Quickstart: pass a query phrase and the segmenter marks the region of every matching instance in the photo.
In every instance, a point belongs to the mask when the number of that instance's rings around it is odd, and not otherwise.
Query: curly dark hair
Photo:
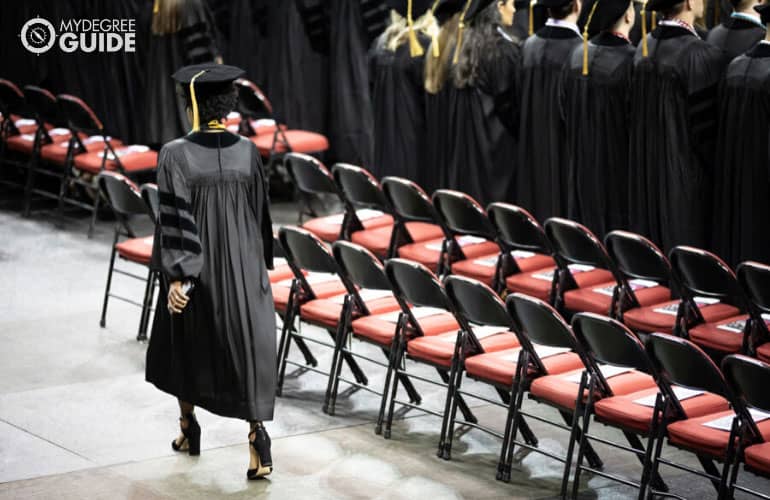
[[[552,7],[548,9],[549,17],[555,19],[560,20],[564,19],[572,13],[574,5],[574,0],[566,4],[559,7]]]
[[[201,125],[213,120],[219,120],[227,116],[228,113],[236,109],[238,101],[238,95],[234,86],[228,91],[219,91],[215,93],[208,93],[203,90],[199,90],[196,84],[196,99],[198,106],[199,118]],[[189,91],[184,88],[184,96],[186,107],[192,107]]]

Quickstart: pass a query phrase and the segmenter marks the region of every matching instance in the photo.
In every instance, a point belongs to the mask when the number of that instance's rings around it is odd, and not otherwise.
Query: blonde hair
[[[152,34],[161,35],[172,34],[178,32],[181,28],[180,13],[182,9],[182,4],[186,0],[154,0],[153,9],[153,14],[151,28]]]
[[[395,10],[391,10],[391,23],[381,36],[379,45],[391,51],[395,51],[404,43],[408,41],[409,30],[406,18],[397,13]],[[421,32],[430,37],[438,33],[438,25],[430,9],[419,18],[413,22],[413,28],[417,33]]]
[[[460,17],[461,13],[458,12],[449,20],[442,25],[437,36],[433,38],[430,49],[426,52],[425,71],[425,90],[432,94],[437,94],[442,88],[449,76],[453,54],[452,49],[457,42],[457,37]],[[434,58],[433,51],[433,47],[435,43],[438,46],[439,56]]]

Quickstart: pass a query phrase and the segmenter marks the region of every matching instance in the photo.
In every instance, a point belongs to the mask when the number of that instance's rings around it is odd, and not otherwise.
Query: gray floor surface
[[[81,214],[63,218],[45,207],[28,218],[20,217],[18,196],[0,195],[0,498],[102,498],[106,499],[205,498],[343,499],[556,498],[563,466],[537,453],[518,454],[510,484],[494,480],[500,441],[476,430],[458,432],[451,462],[435,457],[440,420],[414,411],[399,415],[390,441],[373,433],[380,398],[364,392],[340,395],[336,416],[328,416],[320,410],[326,380],[317,374],[292,372],[287,378],[284,396],[277,401],[276,420],[267,425],[272,436],[275,471],[268,480],[249,482],[244,478],[248,462],[246,423],[222,418],[197,410],[203,430],[201,457],[174,454],[168,443],[178,434],[176,401],[143,381],[145,344],[135,342],[139,309],[117,301],[110,302],[106,329],[99,328],[99,316],[112,236],[112,223],[100,220],[94,239],[86,239],[86,218]],[[713,489],[702,479],[666,468],[662,475],[676,493],[686,498],[714,498]],[[618,499],[635,497],[633,489],[584,473],[580,498]],[[630,454],[598,446],[607,470],[637,479],[641,468]],[[567,433],[536,422],[531,424],[543,447],[555,453],[565,453]],[[501,430],[504,424],[504,409],[476,401],[473,409],[481,422]],[[143,290],[140,282],[118,276],[114,291],[139,299]],[[440,408],[444,390],[419,384],[426,407]],[[296,222],[296,207],[285,204],[274,207],[276,223]],[[666,447],[663,455],[694,467],[697,463],[689,454]],[[527,410],[556,421],[556,411],[526,400]],[[743,472],[740,477],[750,486],[770,493],[770,483]],[[366,366],[372,388],[383,385],[384,369]],[[599,435],[619,442],[621,433],[595,424],[593,430]],[[496,399],[491,389],[469,382],[466,388]],[[314,348],[322,368],[330,363],[330,353]],[[369,346],[356,344],[355,349],[377,358],[383,355]],[[305,326],[304,332],[322,338],[325,333]],[[433,377],[432,371],[417,366],[416,372]],[[149,224],[141,223],[144,232],[149,233]]]

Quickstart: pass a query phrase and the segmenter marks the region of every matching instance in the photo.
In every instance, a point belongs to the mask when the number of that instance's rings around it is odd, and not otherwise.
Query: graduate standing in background
[[[566,122],[569,174],[568,212],[570,218],[581,222],[600,236],[611,230],[625,228],[628,223],[627,195],[628,191],[628,149],[630,118],[629,113],[629,96],[635,50],[627,36],[636,19],[632,0],[589,0],[583,8],[584,37],[592,38],[573,51],[565,71],[562,100]]]
[[[455,92],[451,80],[451,68],[461,15],[467,0],[439,0],[432,11],[440,27],[438,33],[432,40],[430,46],[425,55],[425,100],[426,112],[425,166],[422,187],[429,193],[437,189],[450,187],[449,178],[449,162],[452,157],[454,144],[451,127],[451,118],[455,101]]]
[[[559,98],[564,65],[575,48],[581,45],[582,35],[576,24],[581,8],[581,0],[539,0],[538,4],[547,8],[549,17],[544,27],[525,41],[522,51],[522,73],[518,164],[514,159],[509,166],[515,170],[516,203],[529,209],[535,218],[542,221],[549,217],[566,215],[567,203],[566,134]]]
[[[703,247],[707,244],[713,186],[711,177],[715,149],[717,113],[717,89],[724,66],[721,50],[702,40],[692,25],[703,12],[703,0],[649,0],[646,9],[658,11],[660,20],[657,28],[641,41],[636,53],[631,96],[633,121],[629,153],[629,214],[632,230],[647,236],[667,250],[681,244]]]
[[[738,56],[744,53],[765,37],[766,29],[754,7],[762,3],[756,0],[732,0],[734,10],[729,17],[710,31],[706,39],[710,43],[720,48],[724,51],[726,63],[728,63]]]
[[[181,435],[171,443],[174,450],[199,455],[201,430],[193,411],[196,405],[218,415],[248,420],[251,462],[246,474],[250,480],[272,472],[270,439],[262,423],[273,418],[276,387],[276,362],[275,313],[267,269],[273,268],[272,233],[269,198],[259,152],[250,139],[227,132],[222,120],[236,105],[238,98],[232,81],[244,75],[240,68],[209,63],[180,68],[173,76],[180,86],[194,125],[190,133],[165,145],[160,151],[158,163],[158,185],[160,212],[154,240],[152,266],[163,274],[147,356],[146,380],[179,399]]]
[[[452,118],[454,153],[450,159],[450,174],[455,177],[453,184],[475,198],[484,205],[493,201],[510,200],[513,196],[513,182],[515,169],[518,109],[520,98],[518,82],[521,65],[521,51],[518,42],[506,32],[512,26],[514,10],[513,0],[472,0],[463,14],[462,22],[465,27],[455,51],[456,63],[452,70],[452,78],[456,91],[456,108]]]
[[[715,215],[713,248],[729,263],[733,265],[745,260],[757,260],[761,262],[770,262],[770,246],[767,239],[767,216],[770,210],[770,34],[766,34],[764,39],[746,53],[738,57],[728,67],[721,97],[720,129],[715,176]],[[770,2],[756,7],[763,24],[770,27]]]
[[[379,38],[370,52],[370,78],[373,83],[372,94],[374,113],[374,164],[370,166],[372,173],[379,178],[388,175],[400,176],[421,183],[425,175],[425,116],[424,57],[437,26],[430,10],[432,2],[428,0],[388,0],[387,4],[393,9],[391,24]]]

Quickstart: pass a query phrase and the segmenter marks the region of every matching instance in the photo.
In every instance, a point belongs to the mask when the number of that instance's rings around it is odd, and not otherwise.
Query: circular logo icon
[[[56,33],[53,25],[47,20],[39,17],[35,17],[27,21],[23,26],[21,30],[20,36],[23,46],[29,51],[36,54],[41,54],[46,52],[51,49],[55,42]]]

